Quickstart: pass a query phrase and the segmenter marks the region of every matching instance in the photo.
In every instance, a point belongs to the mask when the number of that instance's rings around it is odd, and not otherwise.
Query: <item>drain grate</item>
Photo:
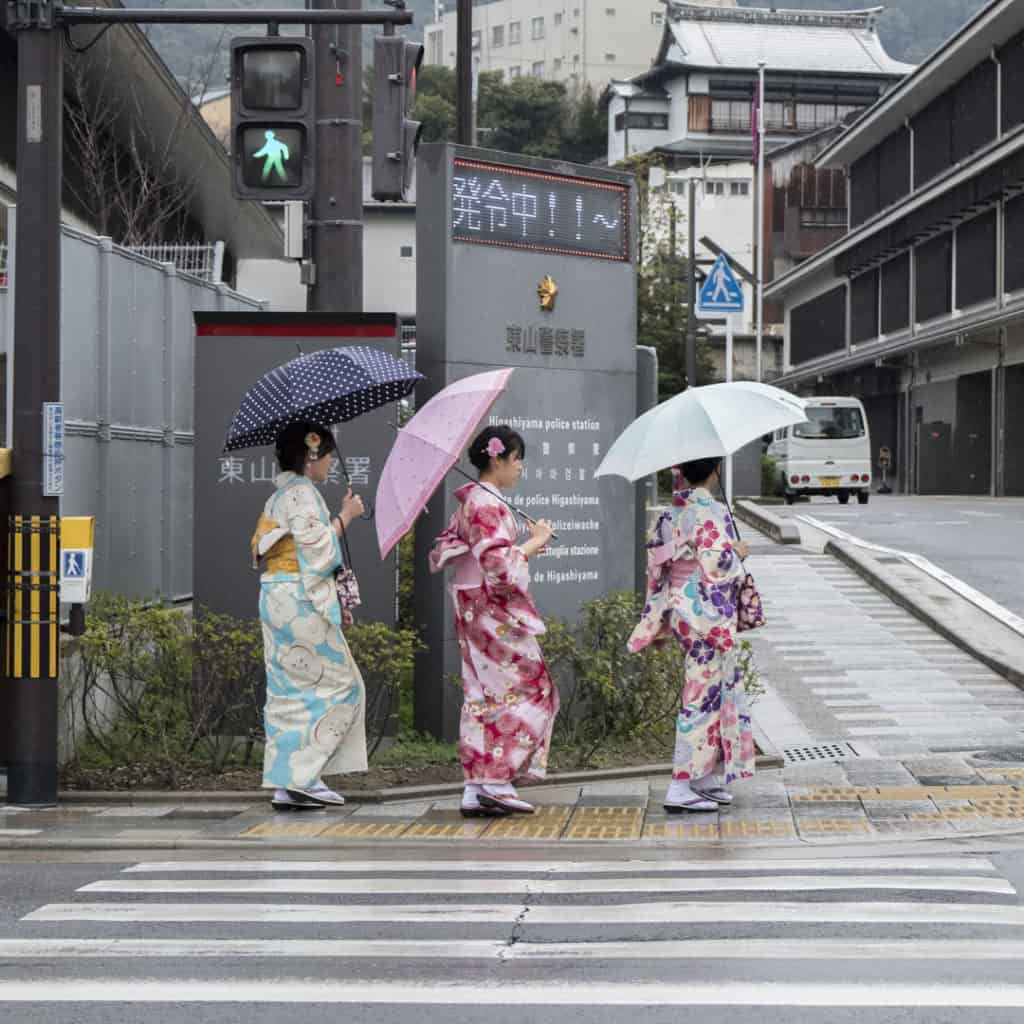
[[[788,763],[803,763],[812,761],[835,760],[859,756],[856,750],[848,743],[840,741],[838,742],[823,742],[807,746],[787,748],[783,750],[784,759]]]

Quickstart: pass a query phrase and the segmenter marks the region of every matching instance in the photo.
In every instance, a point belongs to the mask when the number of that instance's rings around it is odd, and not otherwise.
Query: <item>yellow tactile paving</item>
[[[720,837],[724,839],[738,839],[765,838],[796,839],[796,833],[792,823],[784,820],[753,820],[731,821],[724,819],[719,822]]]
[[[399,838],[410,826],[412,821],[366,822],[347,821],[334,826],[321,833],[321,838]]]
[[[570,806],[551,805],[538,807],[534,815],[514,815],[492,820],[483,835],[483,839],[559,839],[569,820],[574,808]]]
[[[645,811],[638,807],[583,807],[576,810],[562,838],[573,840],[586,839],[625,840],[640,839]]]
[[[670,839],[675,840],[716,840],[720,838],[719,827],[717,823],[708,823],[658,822],[645,825],[642,838],[646,840]]]
[[[836,819],[815,818],[811,819],[798,819],[797,825],[800,833],[806,836],[852,834],[871,834],[872,830],[868,823],[854,818],[848,819]]]
[[[1009,779],[1019,779],[1024,780],[1024,768],[990,768],[979,769],[979,773],[983,778],[990,779],[999,780],[1004,778]]]
[[[311,838],[323,835],[330,825],[324,821],[315,823],[290,823],[268,822],[254,826],[240,833],[241,838],[253,837],[258,838]]]
[[[464,822],[430,822],[414,823],[402,834],[402,838],[435,839],[471,839],[478,838],[487,826],[488,822],[483,820],[468,820]]]
[[[857,800],[864,792],[863,787],[813,787],[804,789],[790,789],[790,799],[795,802],[843,802]]]

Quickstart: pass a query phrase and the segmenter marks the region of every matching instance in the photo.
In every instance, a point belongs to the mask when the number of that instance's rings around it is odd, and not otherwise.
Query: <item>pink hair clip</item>
[[[499,437],[496,436],[491,438],[487,445],[486,451],[491,458],[496,458],[505,453],[506,447]]]

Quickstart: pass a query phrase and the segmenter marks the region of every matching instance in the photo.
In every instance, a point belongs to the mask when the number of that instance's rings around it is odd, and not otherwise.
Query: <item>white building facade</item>
[[[880,9],[855,12],[816,12],[669,2],[652,68],[612,84],[605,96],[608,113],[608,162],[613,165],[627,156],[657,150],[676,158],[679,165],[704,159],[751,159],[753,147],[751,116],[759,63],[766,64],[765,121],[768,149],[839,122],[873,104],[914,68],[887,56],[876,31]]]
[[[666,9],[662,0],[475,0],[473,18],[473,52],[478,72],[500,72],[506,82],[519,77],[532,76],[573,86],[591,85],[599,93],[614,79],[630,78],[648,70],[662,34]],[[424,29],[425,63],[456,68],[456,15],[454,2],[446,2],[440,16]]]

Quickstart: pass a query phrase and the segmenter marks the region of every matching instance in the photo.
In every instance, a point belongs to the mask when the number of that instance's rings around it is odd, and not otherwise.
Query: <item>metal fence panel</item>
[[[95,588],[142,598],[184,598],[192,595],[193,418],[193,309],[260,310],[261,303],[219,286],[98,239],[65,227],[62,252],[63,270],[61,381],[67,428],[65,483],[62,514],[96,516]],[[0,356],[13,348],[10,325],[14,288],[0,284]],[[5,211],[0,210],[0,237],[8,238]]]

